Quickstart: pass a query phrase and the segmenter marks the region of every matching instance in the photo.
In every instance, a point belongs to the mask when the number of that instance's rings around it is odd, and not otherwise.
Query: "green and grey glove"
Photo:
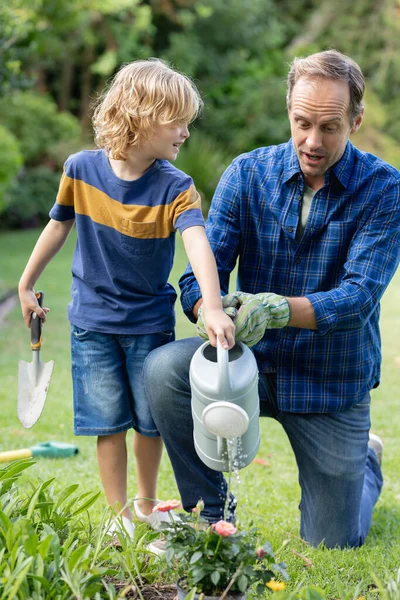
[[[265,307],[268,307],[268,311],[270,315],[271,319],[269,323],[265,329],[282,328],[287,325],[290,318],[290,308],[288,300],[283,296],[272,293],[265,292],[256,294],[255,297],[260,300]]]

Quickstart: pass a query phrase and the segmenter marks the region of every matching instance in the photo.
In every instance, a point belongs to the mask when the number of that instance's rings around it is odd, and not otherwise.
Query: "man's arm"
[[[287,298],[290,308],[290,318],[287,326],[289,326],[313,330],[317,330],[317,324],[314,310],[310,301],[305,297],[289,297]]]

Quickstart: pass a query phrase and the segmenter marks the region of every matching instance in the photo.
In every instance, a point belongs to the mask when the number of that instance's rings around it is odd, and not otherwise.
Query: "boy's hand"
[[[40,307],[37,300],[34,290],[30,289],[23,290],[19,289],[19,297],[21,305],[21,308],[24,320],[29,329],[31,324],[32,313],[36,313],[42,320],[44,323],[46,320],[46,314],[51,310],[46,307]]]
[[[197,329],[199,336],[205,339],[209,339],[211,344],[216,347],[218,339],[224,349],[229,349],[233,347],[235,343],[235,326],[231,318],[221,309],[206,310],[202,304],[199,309],[198,316]]]

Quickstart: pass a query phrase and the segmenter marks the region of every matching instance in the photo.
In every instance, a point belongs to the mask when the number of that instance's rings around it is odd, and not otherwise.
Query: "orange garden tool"
[[[42,342],[42,320],[33,312],[31,322],[31,337],[32,363],[20,360],[18,375],[18,396],[17,409],[18,417],[22,425],[26,428],[32,427],[37,421],[42,413],[46,398],[54,365],[54,361],[50,361],[46,363],[41,362],[40,358],[40,354]],[[35,293],[41,308],[43,304],[43,291]]]

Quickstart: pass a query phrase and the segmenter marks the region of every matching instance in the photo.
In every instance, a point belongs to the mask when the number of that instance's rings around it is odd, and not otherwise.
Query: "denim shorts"
[[[161,332],[139,335],[106,334],[82,329],[71,323],[71,345],[74,412],[74,435],[94,435],[98,436],[115,434],[133,428],[141,434],[148,437],[157,437],[159,433],[153,420],[145,394],[142,373],[143,364],[150,351],[174,340],[174,331]]]

